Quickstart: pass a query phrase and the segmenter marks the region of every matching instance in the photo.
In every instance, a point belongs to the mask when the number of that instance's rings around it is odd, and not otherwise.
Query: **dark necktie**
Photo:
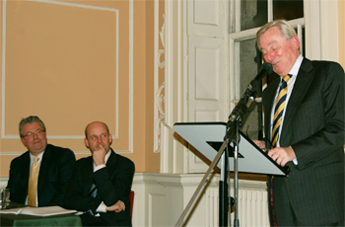
[[[97,196],[97,189],[95,184],[92,184],[91,188],[89,192],[88,196],[94,198]],[[91,216],[95,216],[97,213],[98,212],[94,213],[91,209],[88,210],[84,213],[91,215]]]
[[[92,184],[91,189],[89,193],[89,196],[93,198],[95,198],[97,195],[97,189],[95,185],[96,184]]]

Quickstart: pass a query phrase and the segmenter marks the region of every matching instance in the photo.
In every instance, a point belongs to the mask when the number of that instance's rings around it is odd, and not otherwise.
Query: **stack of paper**
[[[22,214],[23,215],[42,216],[50,216],[54,215],[69,214],[78,212],[75,210],[71,210],[65,209],[61,207],[57,206],[49,206],[47,207],[26,207],[10,209],[0,210],[0,213],[3,214],[14,214],[18,215]]]

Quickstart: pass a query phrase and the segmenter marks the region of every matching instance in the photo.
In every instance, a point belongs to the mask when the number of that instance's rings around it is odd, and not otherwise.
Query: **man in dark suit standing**
[[[255,141],[257,145],[263,149],[268,149],[268,155],[281,166],[289,166],[291,170],[288,178],[276,176],[268,179],[269,202],[271,225],[278,226],[344,226],[344,76],[344,71],[338,63],[326,61],[312,61],[301,56],[299,49],[300,42],[293,28],[285,20],[277,20],[264,25],[257,33],[256,37],[258,46],[262,53],[265,61],[272,64],[274,70],[281,78],[270,83],[263,93],[263,104],[265,116],[265,137],[271,141],[272,146],[261,141]],[[276,105],[281,107],[276,109]],[[281,93],[280,90],[286,91]]]
[[[85,130],[85,137],[84,142],[86,147],[90,149],[92,156],[78,160],[76,163],[74,171],[67,191],[65,200],[66,208],[73,209],[84,212],[81,218],[83,226],[131,226],[130,208],[130,200],[129,198],[135,167],[133,162],[127,158],[115,153],[110,147],[112,143],[112,137],[106,124],[102,122],[95,121],[89,124]]]
[[[11,201],[32,206],[40,206],[38,207],[57,205],[63,207],[65,191],[72,173],[75,161],[76,161],[74,153],[70,149],[58,147],[47,143],[46,130],[44,123],[36,116],[30,116],[21,120],[19,126],[19,131],[21,140],[28,151],[16,158],[12,160],[10,167],[10,174],[7,188],[10,188],[10,197]],[[37,172],[38,174],[36,183],[31,183],[34,162],[37,166]],[[35,163],[35,158],[37,158],[37,162]]]

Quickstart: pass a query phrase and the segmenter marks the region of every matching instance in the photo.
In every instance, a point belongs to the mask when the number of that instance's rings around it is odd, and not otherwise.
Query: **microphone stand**
[[[238,155],[239,133],[239,129],[241,126],[241,122],[244,114],[247,110],[250,105],[254,100],[256,93],[251,84],[249,84],[247,89],[241,99],[236,106],[231,114],[230,114],[226,129],[226,135],[223,143],[214,159],[205,174],[180,217],[175,226],[175,227],[182,226],[185,218],[190,212],[201,192],[201,189],[205,187],[208,181],[209,176],[212,170],[216,165],[223,154],[224,150],[227,149],[229,143],[234,143],[234,155],[235,187],[235,215],[234,226],[237,227],[239,226],[238,213]],[[227,177],[222,177],[224,183],[220,182],[220,207],[219,222],[220,226],[228,226],[228,207],[229,202],[228,193],[228,187],[225,178]],[[224,162],[225,167],[224,168],[225,173],[224,176],[226,176],[228,171],[229,170],[227,166],[228,160],[229,155],[226,155]]]
[[[222,145],[214,159],[211,164],[197,188],[191,198],[189,202],[184,210],[175,226],[178,227],[178,226],[182,226],[185,217],[190,214],[191,209],[194,205],[194,204],[198,197],[199,198],[201,191],[201,189],[205,187],[207,183],[208,179],[209,176],[212,170],[218,162],[222,155],[228,144],[225,140]],[[223,221],[220,222],[224,222],[224,219]]]
[[[205,187],[211,172],[223,154],[224,150],[226,149],[224,160],[224,168],[222,169],[223,177],[221,178],[219,192],[220,199],[219,210],[219,226],[228,226],[228,218],[229,204],[233,202],[229,202],[228,193],[228,186],[226,181],[226,177],[229,171],[228,164],[229,153],[227,148],[231,142],[234,146],[234,165],[235,181],[234,185],[235,189],[235,214],[234,227],[239,227],[238,212],[238,146],[240,141],[239,129],[242,125],[242,120],[244,115],[248,110],[251,104],[255,100],[256,94],[256,88],[260,83],[261,79],[266,75],[272,73],[272,66],[268,63],[264,63],[260,72],[255,79],[251,81],[246,90],[230,115],[226,128],[226,134],[222,145],[203,178],[183,212],[175,226],[182,226],[184,219],[189,213],[196,200],[200,195],[201,189]]]
[[[234,227],[239,227],[238,210],[238,157],[240,137],[239,134],[239,129],[242,125],[242,120],[244,115],[247,111],[253,101],[255,100],[256,92],[252,85],[253,82],[248,85],[248,86],[245,92],[242,96],[240,100],[235,107],[230,115],[226,128],[226,133],[225,140],[233,144],[234,150],[234,188],[235,210],[234,223]],[[256,83],[253,84],[257,85]]]
[[[221,178],[219,182],[219,226],[223,227],[227,227],[228,226],[229,216],[229,209],[231,209],[231,205],[232,205],[231,201],[231,197],[229,197],[229,189],[227,179],[229,170],[229,146],[226,146],[225,151],[222,156],[222,163],[221,163],[223,167],[221,169]],[[228,141],[225,140],[224,144],[228,145]],[[230,208],[229,206],[230,203]]]

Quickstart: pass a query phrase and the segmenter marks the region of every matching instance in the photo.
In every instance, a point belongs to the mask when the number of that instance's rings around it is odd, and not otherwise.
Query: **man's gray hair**
[[[45,125],[44,124],[42,120],[37,116],[30,116],[26,118],[22,118],[22,119],[19,124],[19,129],[20,137],[22,138],[24,137],[23,132],[23,126],[26,124],[30,123],[30,124],[34,122],[38,122],[42,127],[44,132],[45,131],[46,131]]]
[[[260,28],[256,34],[256,40],[259,50],[261,50],[260,42],[261,35],[262,35],[270,28],[276,26],[280,29],[281,32],[287,40],[291,39],[293,36],[297,36],[295,29],[285,20],[274,20],[264,25],[264,26]]]

